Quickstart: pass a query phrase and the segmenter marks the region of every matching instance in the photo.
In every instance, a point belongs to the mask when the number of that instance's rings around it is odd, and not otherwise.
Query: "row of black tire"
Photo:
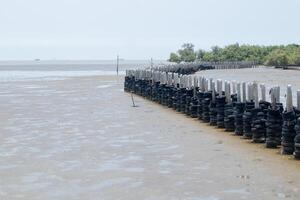
[[[124,91],[131,92],[146,98],[183,113],[193,118],[197,118],[202,121],[209,124],[233,133],[245,139],[249,139],[256,143],[265,143],[267,148],[276,148],[281,146],[282,154],[294,154],[295,158],[300,159],[300,111],[295,109],[291,112],[284,111],[281,103],[277,104],[275,109],[271,107],[271,103],[263,101],[259,103],[259,108],[255,108],[254,101],[244,103],[238,102],[235,94],[231,96],[232,100],[230,104],[226,103],[225,96],[216,94],[214,103],[212,100],[212,91],[202,92],[197,88],[190,89],[167,85],[157,82],[153,83],[148,80],[137,80],[132,76],[125,76]]]

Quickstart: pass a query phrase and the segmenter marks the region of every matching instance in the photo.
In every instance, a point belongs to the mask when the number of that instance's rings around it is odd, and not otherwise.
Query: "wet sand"
[[[300,199],[300,161],[294,161],[292,157],[279,155],[279,150],[266,150],[264,146],[251,143],[183,115],[137,96],[134,97],[138,107],[132,107],[130,94],[123,92],[123,81],[110,76],[100,76],[96,77],[80,77],[57,80],[10,82],[0,84],[0,141],[0,199],[103,199],[107,200],[126,199],[168,200],[173,199],[199,200],[270,199]]]

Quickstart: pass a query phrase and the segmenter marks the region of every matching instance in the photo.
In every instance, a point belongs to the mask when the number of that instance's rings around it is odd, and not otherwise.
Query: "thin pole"
[[[117,55],[117,70],[116,68],[117,75],[118,77],[119,67],[119,55]]]

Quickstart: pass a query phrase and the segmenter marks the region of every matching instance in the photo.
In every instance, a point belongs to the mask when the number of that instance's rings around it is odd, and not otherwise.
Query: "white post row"
[[[126,76],[134,76],[135,79],[150,80],[157,82],[158,81],[162,84],[173,85],[177,86],[178,83],[180,88],[184,87],[189,89],[194,88],[198,86],[201,91],[209,91],[209,88],[212,92],[212,101],[215,102],[215,95],[216,91],[221,97],[222,93],[222,87],[223,81],[219,78],[215,84],[212,78],[207,79],[200,76],[200,77],[188,75],[179,75],[178,73],[162,72],[163,71],[142,70],[126,70]],[[237,94],[237,101],[242,102],[254,100],[256,109],[259,105],[258,84],[255,82],[246,84],[245,82],[239,83],[241,82],[232,81],[232,90],[233,94]],[[275,108],[276,107],[276,103],[280,103],[280,86],[271,87],[270,94],[272,107]],[[286,101],[286,111],[293,111],[293,103],[292,86],[288,84],[287,88]],[[226,101],[229,102],[231,101],[231,86],[229,81],[225,81],[225,93]],[[261,94],[261,100],[266,102],[266,88],[265,84],[260,84]],[[297,109],[300,109],[300,89],[297,92]]]

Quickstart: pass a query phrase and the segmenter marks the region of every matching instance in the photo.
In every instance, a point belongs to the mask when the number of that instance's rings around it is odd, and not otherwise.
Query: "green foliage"
[[[300,45],[295,44],[283,45],[264,46],[254,45],[247,45],[249,44],[239,45],[238,43],[229,45],[222,48],[218,46],[213,46],[210,51],[206,51],[201,49],[196,52],[194,50],[194,45],[189,43],[182,45],[182,48],[178,50],[177,54],[175,53],[171,53],[169,61],[176,62],[178,63],[183,61],[186,62],[192,62],[196,60],[217,62],[222,61],[252,61],[258,64],[262,64],[275,66],[296,65],[300,65]]]
[[[203,58],[206,52],[204,51],[206,50],[199,49],[197,53],[197,60],[203,60]]]
[[[272,51],[267,57],[265,64],[267,65],[276,66],[287,66],[289,64],[288,61],[288,56],[286,52],[280,49],[275,49],[277,50]]]
[[[175,53],[172,52],[170,55],[170,58],[167,60],[170,62],[180,63],[181,61],[181,60],[180,56]]]
[[[181,62],[194,62],[196,60],[197,56],[197,55],[194,50],[194,45],[190,43],[186,43],[184,44],[183,44],[181,49],[178,50],[177,54],[175,53],[171,53],[170,56],[169,61],[172,62],[180,63]]]

